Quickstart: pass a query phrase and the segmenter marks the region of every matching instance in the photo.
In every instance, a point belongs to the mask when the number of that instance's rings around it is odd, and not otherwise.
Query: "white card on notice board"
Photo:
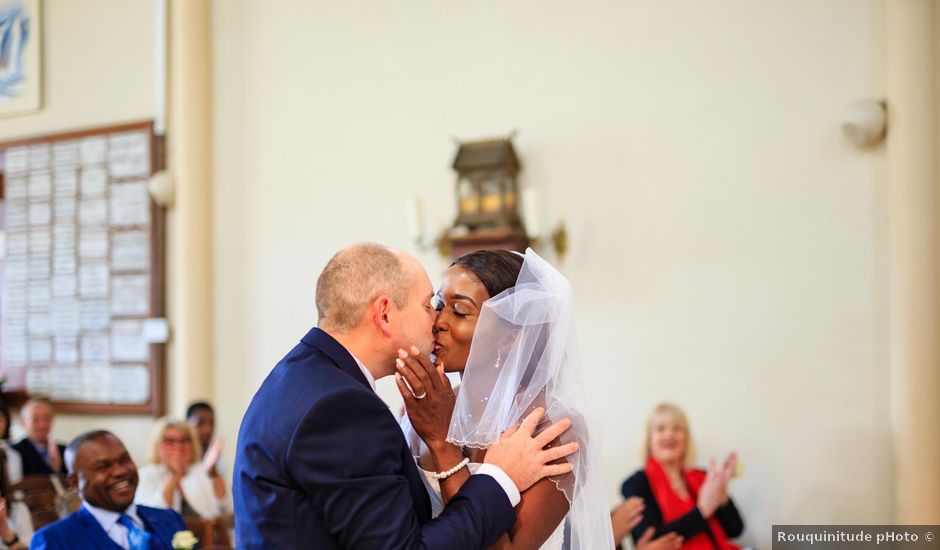
[[[52,331],[51,316],[47,311],[45,312],[31,312],[28,317],[28,332],[30,336],[50,336]]]
[[[111,402],[125,404],[143,404],[149,400],[150,392],[150,374],[146,366],[120,366],[111,368]]]
[[[77,299],[71,298],[59,298],[54,301],[52,312],[52,324],[56,336],[76,336],[80,333],[81,327],[81,304]]]
[[[49,395],[54,399],[62,401],[67,401],[77,399],[81,397],[82,389],[81,389],[79,368],[76,366],[56,366],[49,369]]]
[[[30,203],[28,207],[28,221],[29,225],[49,225],[51,222],[51,206],[50,202],[38,202],[36,203]]]
[[[58,224],[52,226],[53,248],[57,251],[74,251],[76,247],[76,226],[67,222]]]
[[[51,299],[51,290],[48,281],[40,281],[38,282],[30,282],[27,288],[27,301],[28,305],[31,310],[43,310],[48,309]]]
[[[82,297],[95,298],[104,297],[108,296],[109,286],[109,272],[107,264],[84,264],[79,269],[79,293]]]
[[[47,363],[52,361],[52,343],[50,338],[29,338],[28,343],[29,359],[31,363]]]
[[[132,226],[145,225],[150,222],[149,209],[150,201],[146,182],[141,181],[111,185],[110,222],[112,226]]]
[[[115,362],[137,362],[146,361],[149,355],[149,346],[143,336],[142,322],[138,320],[117,320],[112,323],[111,332],[111,360]]]
[[[75,275],[71,273],[61,274],[53,275],[51,280],[52,292],[53,297],[72,297],[77,295],[77,279]]]
[[[39,255],[48,256],[51,251],[51,233],[48,227],[37,227],[31,229],[29,233],[29,251],[30,255]]]
[[[12,337],[7,334],[3,342],[2,357],[4,365],[22,365],[28,363],[27,342],[26,337]]]
[[[74,248],[70,249],[57,251],[53,254],[52,261],[52,268],[54,273],[61,274],[69,274],[74,273],[77,269],[77,261],[74,252]]]
[[[112,281],[111,310],[112,314],[118,316],[140,316],[149,314],[149,281],[147,275],[123,275],[114,277]]]
[[[88,300],[81,303],[81,327],[83,331],[104,330],[111,324],[109,300]]]
[[[6,227],[8,230],[19,227],[24,227],[27,225],[28,217],[28,203],[24,200],[17,199],[17,200],[10,199],[6,205]]]
[[[143,335],[145,340],[149,343],[159,344],[168,342],[169,338],[169,325],[166,318],[149,318],[144,320],[143,325]]]
[[[26,172],[28,169],[28,158],[29,150],[27,146],[15,147],[6,150],[4,156],[4,169],[7,174],[17,174]]]
[[[29,147],[29,167],[31,171],[47,169],[49,167],[51,158],[51,146],[47,143],[40,144],[36,144]]]
[[[74,197],[59,197],[53,200],[53,224],[74,224],[77,216],[77,199]]]
[[[47,368],[33,367],[27,368],[26,375],[26,388],[28,393],[36,395],[48,395],[50,378]]]
[[[146,270],[149,264],[149,245],[147,232],[140,230],[120,231],[112,234],[112,249],[111,256],[113,269],[119,271]]]
[[[26,176],[9,176],[5,184],[5,190],[6,198],[11,200],[16,199],[26,199],[28,195],[28,180]]]
[[[71,166],[79,164],[79,142],[75,140],[59,142],[53,143],[53,164],[57,166]]]
[[[98,196],[102,195],[106,192],[108,180],[106,170],[100,168],[87,168],[82,171],[81,180],[81,192],[82,196]]]
[[[79,362],[78,343],[78,338],[75,336],[56,336],[54,340],[54,354],[55,362],[61,364],[73,364]]]
[[[11,228],[6,234],[6,238],[5,251],[6,257],[25,256],[28,250],[28,234],[25,228]]]
[[[79,221],[81,225],[91,226],[106,225],[108,220],[107,201],[105,198],[95,198],[87,199],[83,198],[79,203]]]
[[[99,164],[103,164],[107,158],[107,144],[104,136],[92,136],[81,139],[80,150],[81,163],[85,166]]]
[[[109,339],[107,335],[85,335],[81,337],[81,345],[80,354],[83,362],[110,362],[110,352]]]
[[[109,173],[114,178],[122,178],[144,176],[148,175],[149,169],[149,136],[144,130],[109,135]]]
[[[108,256],[108,235],[105,230],[96,228],[90,229],[82,228],[79,238],[79,256],[82,260],[95,259],[105,260]]]
[[[73,197],[77,194],[78,182],[78,176],[75,168],[60,168],[55,171],[53,176],[54,188],[54,195],[58,197]]]
[[[29,177],[28,190],[29,198],[35,200],[37,199],[48,200],[51,195],[51,177],[49,172],[45,171],[41,171],[37,172],[32,172]]]
[[[85,362],[81,368],[81,386],[82,390],[81,397],[84,402],[104,403],[108,402],[110,398],[111,378],[111,367],[107,364],[92,364]]]

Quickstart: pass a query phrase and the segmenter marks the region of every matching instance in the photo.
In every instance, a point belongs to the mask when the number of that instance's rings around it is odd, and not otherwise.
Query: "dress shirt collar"
[[[122,514],[96,507],[83,500],[83,506],[96,520],[99,523],[106,533],[110,534],[113,528],[118,525],[118,520]],[[137,513],[136,504],[132,504],[124,511],[123,515],[127,515],[138,527],[145,530],[145,526]]]
[[[376,391],[376,383],[374,378],[370,372],[360,360],[354,356],[352,356],[355,361],[362,372],[373,391]]]

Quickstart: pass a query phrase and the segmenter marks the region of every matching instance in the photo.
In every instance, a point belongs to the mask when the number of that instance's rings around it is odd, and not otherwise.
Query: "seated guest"
[[[0,448],[2,448],[5,461],[6,479],[7,483],[12,486],[22,480],[23,476],[23,469],[22,458],[20,454],[13,446],[10,441],[10,428],[12,424],[12,419],[9,408],[3,401],[0,401]]]
[[[737,456],[731,452],[719,467],[713,461],[708,472],[690,468],[692,443],[687,417],[676,405],[662,403],[655,408],[647,424],[645,468],[635,473],[623,483],[622,491],[624,498],[639,497],[644,500],[643,517],[632,529],[633,539],[638,542],[652,526],[657,539],[667,533],[675,533],[683,538],[682,550],[734,550],[739,548],[728,540],[739,536],[743,530],[743,521],[727,493],[727,486],[734,473],[737,462]]]
[[[171,550],[173,534],[186,530],[182,518],[173,511],[153,508],[134,504],[134,497],[138,482],[137,468],[120,440],[110,432],[98,430],[80,435],[72,441],[65,453],[65,460],[71,473],[69,480],[73,487],[77,486],[82,499],[82,508],[66,517],[39,530],[32,539],[31,548],[35,550],[68,550],[76,548],[106,550],[121,548],[128,550]]]
[[[26,437],[12,447],[19,452],[22,459],[22,476],[58,473],[64,476],[68,473],[62,458],[66,446],[57,443],[50,435],[54,419],[54,412],[51,404],[48,400],[40,398],[34,398],[27,401],[21,411],[21,417],[26,433]]]
[[[32,524],[28,508],[22,502],[16,502],[21,508],[12,507],[8,508],[8,504],[6,498],[0,498],[0,548],[14,550],[25,550],[32,536]],[[15,527],[18,517],[26,520],[25,526]]]
[[[140,483],[135,502],[151,506],[174,509],[185,517],[215,519],[222,513],[225,493],[223,484],[220,488],[199,461],[201,448],[192,429],[187,423],[160,418],[155,427],[151,443],[151,463],[140,468]]]
[[[8,501],[11,491],[10,487],[22,479],[22,464],[20,455],[9,442],[10,413],[4,402],[0,401],[0,433],[2,437],[0,452],[0,548],[25,548],[32,536],[33,529],[30,511],[26,504],[20,501]]]
[[[187,408],[186,419],[195,431],[203,450],[203,456],[207,452],[213,440],[215,421],[214,410],[210,404],[205,402],[194,402]]]
[[[215,426],[214,410],[211,405],[205,402],[194,402],[187,408],[186,419],[196,432],[203,451],[201,458],[204,466],[211,477],[215,478],[222,469],[221,453],[222,449],[222,439],[213,439]],[[220,483],[222,478],[218,477]],[[222,486],[224,491],[224,483]]]

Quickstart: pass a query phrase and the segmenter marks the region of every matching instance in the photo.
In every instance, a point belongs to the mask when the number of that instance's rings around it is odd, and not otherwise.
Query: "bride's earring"
[[[501,352],[499,349],[496,361],[495,366],[494,368],[498,369],[500,367],[501,357]]]

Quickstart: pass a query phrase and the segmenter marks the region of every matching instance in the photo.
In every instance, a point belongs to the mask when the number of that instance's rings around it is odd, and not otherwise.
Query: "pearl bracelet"
[[[431,477],[438,480],[442,480],[447,478],[451,476],[467,465],[470,461],[469,457],[464,459],[452,468],[443,472],[435,473],[431,473],[430,476]]]

